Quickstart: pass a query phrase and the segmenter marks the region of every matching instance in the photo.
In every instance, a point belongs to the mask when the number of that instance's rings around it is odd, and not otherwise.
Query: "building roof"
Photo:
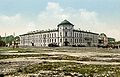
[[[115,38],[108,37],[108,40],[111,41],[115,41]]]
[[[99,36],[101,37],[102,36],[107,37],[105,33],[101,33]]]
[[[58,23],[58,27],[61,25],[70,25],[75,26],[73,24],[66,20],[62,21],[59,25]]]
[[[49,30],[47,31],[42,31],[36,32],[34,31],[30,33],[22,34],[24,35],[18,35],[21,36],[28,35],[37,34],[44,33],[53,32],[57,32],[59,30]]]
[[[76,30],[75,29],[72,31],[76,32],[80,32],[93,34],[98,35],[100,34],[96,33],[86,31]]]

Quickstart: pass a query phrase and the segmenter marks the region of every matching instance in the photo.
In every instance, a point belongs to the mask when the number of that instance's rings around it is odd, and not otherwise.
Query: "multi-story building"
[[[103,33],[102,32],[99,36],[98,41],[98,45],[101,46],[107,46],[108,44],[108,37]]]
[[[74,29],[74,25],[68,21],[66,20],[64,20],[64,21],[57,25],[57,29],[55,30],[39,31],[35,31],[21,35],[20,36],[20,45],[25,46],[48,46],[48,44],[55,43],[60,46],[76,45],[80,45],[91,46],[97,46],[98,42],[98,36],[99,34],[91,32],[86,31],[76,30]]]

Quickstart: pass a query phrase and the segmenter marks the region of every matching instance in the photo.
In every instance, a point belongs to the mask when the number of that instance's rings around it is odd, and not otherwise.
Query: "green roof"
[[[115,41],[115,38],[110,38],[109,36],[108,40],[111,41]]]
[[[70,25],[75,26],[73,24],[66,20],[62,21],[59,25],[58,23],[58,26],[63,25]]]
[[[101,32],[100,36],[103,35],[106,37],[107,37],[106,34],[102,33]]]
[[[99,35],[98,33],[89,32],[85,31],[77,30],[74,29],[73,31],[78,32],[88,33],[92,34]]]

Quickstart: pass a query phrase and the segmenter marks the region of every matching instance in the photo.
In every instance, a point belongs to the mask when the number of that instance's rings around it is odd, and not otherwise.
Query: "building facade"
[[[45,47],[52,43],[55,43],[60,46],[76,45],[80,45],[91,46],[97,46],[98,42],[98,36],[99,34],[91,32],[83,31],[79,30],[75,30],[74,27],[74,25],[68,21],[66,20],[64,20],[64,21],[57,25],[57,29],[56,30],[40,31],[36,31],[29,33],[25,33],[27,34],[20,35],[20,45],[23,46],[41,46]]]
[[[98,41],[98,45],[101,46],[107,46],[108,44],[108,37],[103,33],[102,32],[99,36]]]

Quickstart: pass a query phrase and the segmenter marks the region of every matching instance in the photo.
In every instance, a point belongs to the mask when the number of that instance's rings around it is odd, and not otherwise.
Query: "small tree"
[[[15,39],[16,41],[20,41],[20,37],[18,36],[16,36]]]
[[[0,42],[2,38],[0,35]]]

